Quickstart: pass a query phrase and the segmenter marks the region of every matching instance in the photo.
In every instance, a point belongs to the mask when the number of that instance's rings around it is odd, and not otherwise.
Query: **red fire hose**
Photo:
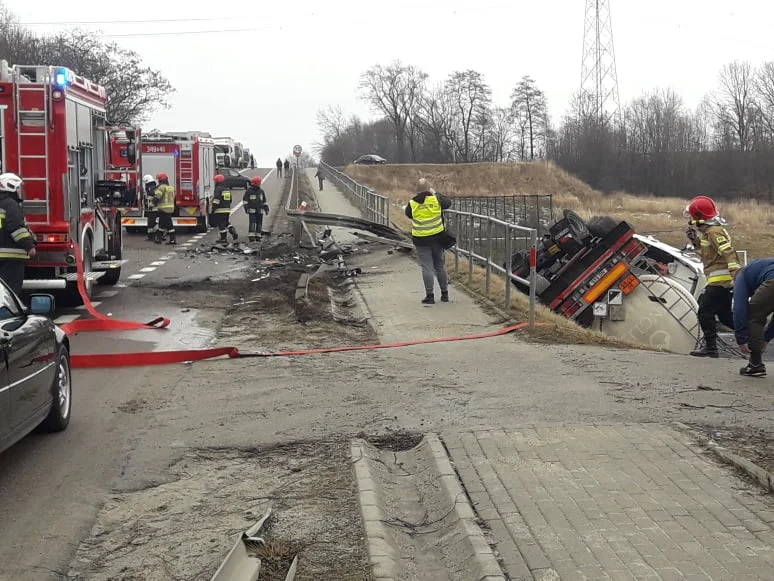
[[[71,364],[73,368],[97,368],[160,365],[198,361],[224,356],[231,358],[261,358],[306,355],[395,348],[424,344],[482,339],[505,335],[526,327],[528,323],[520,323],[488,332],[462,336],[430,339],[384,344],[323,348],[263,353],[242,353],[235,347],[220,347],[204,349],[123,353],[111,353],[76,355],[71,355]],[[77,244],[75,250],[78,277],[77,281],[78,289],[85,307],[93,319],[77,320],[60,326],[69,335],[83,332],[164,329],[172,323],[167,317],[159,317],[147,323],[142,323],[114,319],[97,311],[87,296],[83,274],[83,262]]]

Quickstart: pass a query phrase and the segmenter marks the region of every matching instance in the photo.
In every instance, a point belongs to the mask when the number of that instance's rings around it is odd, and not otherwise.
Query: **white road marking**
[[[128,278],[132,280],[137,280],[145,277],[145,274],[133,274],[128,277]]]
[[[109,291],[103,291],[98,294],[99,298],[109,298],[115,296],[120,292],[116,290],[111,290]]]
[[[124,283],[118,283],[114,286],[121,288],[127,288],[128,286],[128,284]]]
[[[80,315],[74,314],[65,314],[67,315],[62,315],[57,318],[53,321],[55,324],[60,325],[72,322],[80,318]]]
[[[93,307],[97,308],[96,307],[102,304],[102,302],[101,301],[97,301],[91,303]],[[75,308],[78,310],[86,310],[86,306],[85,305],[81,305]]]
[[[230,215],[232,215],[243,206],[243,202],[241,200],[234,208],[230,210]]]
[[[152,267],[147,267],[140,269],[140,272],[148,273],[156,270],[156,267],[154,267],[150,266]]]
[[[151,266],[162,266],[164,265],[166,261],[155,261],[150,263]]]

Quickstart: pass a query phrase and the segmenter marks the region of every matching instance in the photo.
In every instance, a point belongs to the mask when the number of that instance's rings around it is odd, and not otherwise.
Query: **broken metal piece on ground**
[[[264,542],[262,538],[255,536],[268,519],[272,512],[270,506],[264,515],[254,526],[240,534],[231,550],[210,581],[257,581],[260,574],[261,562],[260,558],[252,557],[248,551],[249,547],[259,542]]]

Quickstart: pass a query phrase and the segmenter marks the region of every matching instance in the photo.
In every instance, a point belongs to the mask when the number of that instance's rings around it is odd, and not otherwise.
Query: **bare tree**
[[[530,76],[524,76],[512,92],[512,107],[515,115],[520,119],[523,130],[527,132],[526,140],[529,146],[530,160],[534,160],[537,140],[544,137],[548,123],[547,100],[543,92],[536,86],[536,82]]]
[[[755,86],[759,118],[766,128],[769,143],[774,143],[774,61],[769,61],[762,64],[756,73]]]
[[[317,127],[322,136],[325,143],[340,138],[347,126],[347,119],[340,105],[330,105],[325,108],[318,110],[316,117]]]
[[[461,161],[466,162],[474,161],[478,152],[477,135],[474,135],[475,123],[479,121],[488,109],[491,103],[491,90],[485,82],[481,74],[473,70],[453,72],[444,84],[444,90],[448,98],[453,105],[453,128],[452,137],[455,149]]]
[[[489,139],[492,150],[492,160],[498,162],[510,161],[514,155],[513,146],[513,142],[515,135],[515,121],[512,109],[509,107],[494,107],[491,113],[491,124],[489,130]]]
[[[394,126],[398,163],[406,161],[405,148],[409,118],[417,114],[427,75],[419,69],[411,65],[404,65],[397,60],[386,66],[376,65],[361,75],[360,87],[364,92],[364,97],[374,110],[385,115]]]
[[[726,139],[733,137],[735,146],[742,151],[748,151],[752,144],[753,128],[756,106],[754,100],[754,89],[755,79],[752,68],[749,62],[735,61],[722,67],[719,79],[720,87],[713,100],[716,119],[721,133]]]

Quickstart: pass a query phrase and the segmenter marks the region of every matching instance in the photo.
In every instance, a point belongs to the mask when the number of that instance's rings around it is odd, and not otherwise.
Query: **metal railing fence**
[[[546,233],[553,222],[553,196],[549,194],[520,194],[516,195],[476,196],[454,196],[454,208],[461,211],[490,216],[517,225],[536,229],[539,236]]]
[[[488,298],[491,291],[492,272],[502,274],[505,281],[504,301],[506,310],[510,309],[514,281],[529,286],[529,309],[528,320],[530,328],[535,326],[536,280],[535,257],[537,252],[538,232],[536,228],[525,227],[486,215],[452,209],[444,211],[446,225],[457,239],[457,245],[453,248],[455,267],[455,272],[459,273],[461,256],[468,259],[468,282],[472,283],[474,276],[474,264],[484,266],[485,292]],[[525,279],[511,273],[509,268],[513,254],[520,251],[526,251],[530,257],[530,271],[529,278]]]
[[[336,185],[344,193],[352,199],[363,213],[363,217],[368,220],[386,226],[390,226],[390,203],[388,197],[378,194],[372,189],[360,184],[342,172],[320,160],[320,166],[323,170],[324,177]]]

